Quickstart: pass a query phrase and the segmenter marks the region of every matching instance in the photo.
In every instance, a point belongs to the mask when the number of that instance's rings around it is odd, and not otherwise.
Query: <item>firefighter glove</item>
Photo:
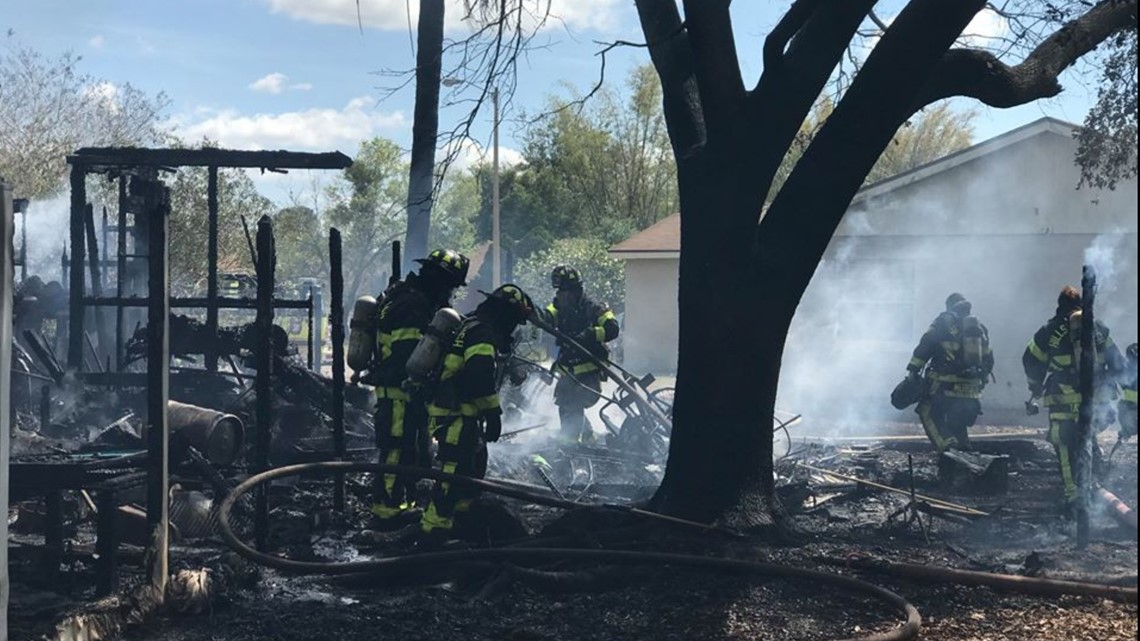
[[[502,433],[501,415],[497,414],[487,414],[482,417],[484,425],[484,439],[488,442],[494,442],[498,441]]]
[[[1028,386],[1031,396],[1035,398],[1042,396],[1043,392],[1043,385],[1040,383],[1030,382]]]

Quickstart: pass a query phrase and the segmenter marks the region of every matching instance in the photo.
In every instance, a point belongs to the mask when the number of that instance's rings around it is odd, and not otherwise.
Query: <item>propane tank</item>
[[[437,311],[406,363],[406,372],[413,383],[422,384],[430,381],[435,374],[446,352],[450,348],[454,335],[462,321],[462,316],[453,308],[445,307]]]
[[[984,333],[978,318],[972,315],[964,318],[962,322],[962,342],[965,364],[969,367],[982,367],[984,352]]]
[[[365,370],[371,365],[377,342],[378,300],[371,296],[362,296],[355,301],[350,322],[349,342],[346,358],[347,364],[354,370],[358,372]]]

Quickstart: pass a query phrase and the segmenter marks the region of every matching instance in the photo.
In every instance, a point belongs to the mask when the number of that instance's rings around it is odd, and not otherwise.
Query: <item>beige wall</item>
[[[626,299],[623,332],[623,344],[624,366],[637,374],[650,372],[661,375],[674,373],[676,368],[678,336],[678,259],[635,259],[626,261],[625,274]]]

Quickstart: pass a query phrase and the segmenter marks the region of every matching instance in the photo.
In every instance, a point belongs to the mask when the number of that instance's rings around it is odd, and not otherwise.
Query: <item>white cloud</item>
[[[418,3],[401,0],[360,0],[358,8],[357,0],[263,0],[273,13],[283,14],[293,19],[320,24],[340,25],[356,27],[361,24],[366,27],[387,30],[407,30],[409,24],[415,26],[418,15]],[[605,30],[615,28],[619,23],[618,8],[627,5],[616,0],[549,0],[550,16],[543,28],[560,28],[564,25],[574,28]],[[452,31],[465,27],[461,17],[466,13],[462,0],[449,0],[446,12],[448,29]],[[546,9],[547,0],[533,0],[527,4],[532,13],[539,14]]]
[[[314,86],[310,83],[301,83],[287,84],[288,78],[285,74],[278,72],[273,72],[262,77],[252,83],[248,87],[253,91],[272,94],[279,94],[286,90],[303,91],[311,90]]]
[[[83,90],[84,95],[93,99],[101,103],[106,108],[113,112],[117,112],[120,108],[119,101],[119,88],[114,83],[103,81],[87,87]]]
[[[460,147],[450,168],[451,171],[463,171],[482,164],[490,164],[492,160],[492,150],[487,148],[472,140],[465,140],[459,143]],[[523,154],[517,150],[500,145],[499,152],[500,167],[504,169],[523,163]],[[443,162],[450,153],[451,148],[437,152],[437,162]]]
[[[91,47],[95,49],[101,49],[105,44],[105,38],[102,34],[98,34],[89,39],[88,44]]]
[[[374,108],[375,100],[369,97],[355,98],[342,108],[316,108],[298,111],[278,113],[242,114],[235,110],[214,110],[196,109],[193,114],[174,118],[168,124],[175,134],[190,142],[208,138],[224,147],[243,149],[287,149],[301,151],[329,151],[337,149],[354,149],[361,141],[381,134],[408,128],[409,124],[402,112],[380,112]]]

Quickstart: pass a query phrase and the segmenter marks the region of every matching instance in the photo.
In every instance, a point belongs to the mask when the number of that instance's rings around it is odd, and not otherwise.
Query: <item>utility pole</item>
[[[495,289],[502,284],[501,273],[500,199],[499,156],[499,92],[497,86],[492,92],[493,112],[493,147],[492,170],[492,284]]]
[[[9,348],[12,338],[12,274],[14,216],[7,186],[0,176],[0,406],[4,406],[0,413],[0,506],[3,517],[0,521],[0,641],[8,641],[7,611],[9,597],[8,548],[9,465],[10,447],[10,381],[11,352]]]

